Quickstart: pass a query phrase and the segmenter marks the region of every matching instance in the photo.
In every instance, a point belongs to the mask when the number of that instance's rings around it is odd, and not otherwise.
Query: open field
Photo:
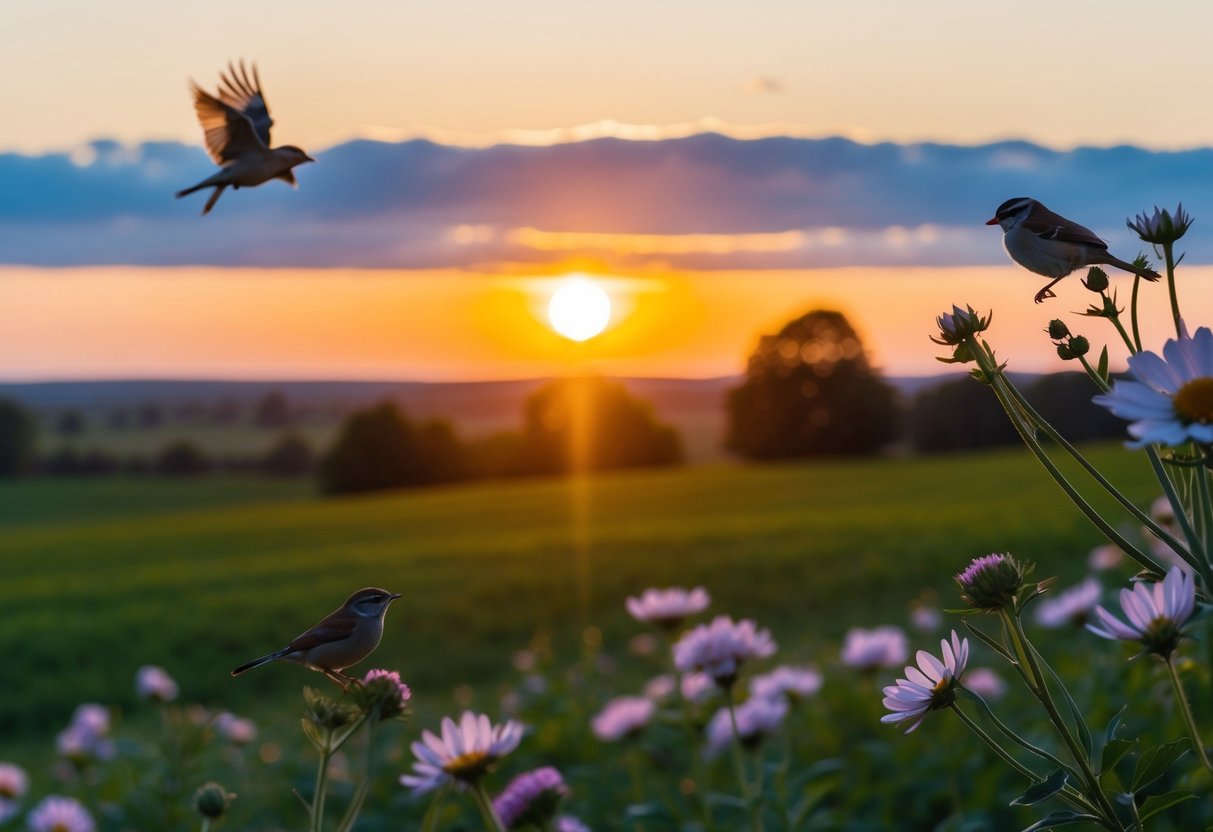
[[[948,458],[758,467],[710,467],[616,475],[581,484],[552,480],[497,483],[341,500],[305,500],[303,484],[107,480],[5,484],[0,557],[6,568],[0,594],[6,622],[0,637],[8,674],[22,683],[0,688],[0,731],[30,734],[50,731],[83,699],[129,704],[133,669],[146,662],[165,665],[197,699],[248,709],[254,700],[292,695],[306,676],[296,668],[274,668],[232,681],[228,668],[293,636],[359,586],[376,583],[406,594],[392,611],[376,663],[400,668],[422,700],[443,700],[462,682],[486,691],[509,672],[510,653],[536,634],[550,634],[558,648],[572,649],[583,626],[601,626],[608,651],[633,631],[623,611],[623,598],[651,585],[704,583],[715,596],[714,610],[755,617],[781,634],[783,642],[808,657],[854,623],[903,622],[908,604],[925,589],[937,591],[946,607],[953,597],[949,577],[974,555],[1004,549],[1041,562],[1039,574],[1078,574],[1097,536],[1061,497],[1026,453],[1018,449],[994,454]],[[1140,459],[1111,446],[1096,453],[1142,503],[1154,497]]]
[[[857,673],[838,662],[839,638],[850,625],[907,624],[910,605],[927,592],[943,608],[958,604],[951,576],[977,554],[1005,550],[1038,561],[1037,577],[1078,578],[1098,536],[1064,500],[1025,451],[1013,450],[968,456],[769,466],[715,466],[618,474],[587,482],[551,480],[500,482],[337,500],[316,500],[303,483],[264,481],[61,480],[6,483],[0,489],[0,609],[7,684],[0,686],[0,727],[7,757],[29,766],[39,794],[53,790],[53,739],[80,701],[103,702],[119,716],[124,750],[103,781],[126,799],[127,817],[150,812],[149,828],[177,828],[192,785],[219,776],[240,794],[234,829],[298,829],[301,811],[290,790],[311,793],[311,751],[299,731],[301,685],[333,687],[300,667],[272,665],[232,680],[230,667],[280,646],[361,585],[379,584],[406,595],[389,613],[383,644],[367,666],[398,668],[414,690],[412,724],[387,730],[379,775],[358,828],[366,832],[415,828],[430,801],[410,796],[395,780],[409,765],[408,741],[465,707],[500,715],[505,695],[530,732],[493,784],[537,764],[558,766],[574,790],[570,808],[598,830],[638,830],[624,818],[627,804],[647,800],[648,812],[679,803],[677,785],[693,754],[674,725],[653,726],[644,744],[632,748],[595,741],[587,722],[609,696],[633,693],[662,667],[661,657],[631,655],[628,642],[643,629],[625,615],[623,599],[651,585],[704,584],[714,596],[711,612],[753,617],[775,635],[780,663],[814,663],[827,677],[822,691],[788,719],[783,744],[796,751],[796,783],[818,771],[826,788],[821,820],[803,828],[844,830],[1024,828],[1033,814],[1005,806],[1024,786],[953,719],[938,716],[911,739],[880,723],[879,690],[896,672]],[[260,731],[253,748],[210,750],[179,792],[161,790],[155,777],[182,720],[161,723],[133,691],[134,672],[142,664],[162,664],[182,685],[182,699],[254,718]],[[1089,651],[1094,635],[1040,633],[1097,728],[1113,716],[1121,700],[1101,695],[1113,678],[1131,702],[1153,701],[1159,676],[1113,644]],[[1116,446],[1092,448],[1092,458],[1143,505],[1155,496],[1143,459]],[[704,768],[702,788],[715,794],[736,793],[723,757]],[[439,829],[476,829],[465,801],[451,800]],[[1156,743],[1183,731],[1126,714],[1126,723]],[[537,645],[537,676],[516,665],[515,651]],[[1032,712],[1021,690],[1001,704],[1004,715]],[[646,788],[631,782],[627,770],[636,760],[654,775]],[[912,646],[933,648],[939,635],[915,634]],[[348,800],[351,786],[337,783],[338,806]],[[1131,574],[1127,566],[1105,582],[1112,587]],[[682,827],[647,822],[646,832]],[[778,745],[766,757],[776,767]]]

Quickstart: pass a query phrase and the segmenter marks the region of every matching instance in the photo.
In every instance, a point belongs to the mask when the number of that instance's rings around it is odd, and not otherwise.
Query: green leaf
[[[1101,380],[1107,383],[1109,379],[1109,358],[1107,346],[1105,344],[1100,356],[1097,367],[1097,373]]]
[[[1101,775],[1112,770],[1119,761],[1139,743],[1139,739],[1122,739],[1116,738],[1108,741],[1103,748],[1100,764],[1100,771]]]
[[[1052,677],[1068,708],[1075,726],[1079,733],[1079,739],[1093,758],[1094,748],[1092,736],[1085,722],[1083,714],[1059,675],[1044,659],[1034,647],[1029,644],[1029,648],[1037,658],[1040,665],[1045,668]]]
[[[1121,718],[1126,706],[1122,706],[1122,708],[1110,719],[1105,731],[1105,741],[1110,741],[1115,738],[1116,733],[1120,726]]]
[[[1059,769],[1050,774],[1046,779],[1031,786],[1020,796],[1012,801],[1010,805],[1028,806],[1037,804],[1057,793],[1066,785],[1067,773]]]
[[[1023,832],[1035,832],[1039,830],[1077,823],[1092,822],[1099,822],[1099,818],[1093,815],[1066,810],[1058,810],[1051,813],[1036,823],[1024,829]]]
[[[1143,821],[1155,814],[1178,804],[1198,797],[1197,791],[1183,789],[1169,792],[1164,794],[1151,796],[1146,799],[1140,808],[1140,819]]]
[[[972,623],[966,618],[963,623],[968,631],[985,644],[1008,661],[1014,664],[1015,660],[1008,650],[994,639]]]
[[[1131,791],[1137,792],[1162,776],[1172,767],[1177,760],[1189,751],[1190,744],[1188,739],[1182,738],[1160,746],[1153,747],[1143,751],[1137,762],[1132,781]]]

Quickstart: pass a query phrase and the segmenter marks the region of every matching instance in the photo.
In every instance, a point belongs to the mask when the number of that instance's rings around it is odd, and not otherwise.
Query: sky
[[[1092,227],[1129,260],[1143,247],[1123,226],[1126,215],[1182,200],[1198,221],[1184,242],[1190,266],[1213,263],[1201,216],[1213,208],[1213,51],[1206,47],[1213,6],[1173,2],[1163,12],[1124,2],[1016,3],[1014,9],[963,2],[548,2],[350,2],[338,14],[321,2],[49,2],[7,9],[0,106],[8,114],[0,140],[0,380],[155,377],[476,379],[546,375],[588,362],[611,375],[710,376],[739,373],[758,336],[813,307],[842,308],[855,322],[879,366],[899,376],[937,372],[928,335],[933,317],[956,302],[996,308],[1006,341],[1027,370],[1057,367],[1039,333],[1049,318],[1082,310],[1089,301],[1076,276],[1045,306],[1030,302],[1043,281],[1009,264],[996,231],[983,225],[1001,200],[1027,193]],[[275,123],[272,142],[303,145],[319,161],[298,170],[299,190],[276,183],[224,195],[210,217],[198,217],[204,194],[177,201],[170,194],[212,172],[186,88],[189,78],[211,89],[227,60],[256,59]],[[600,279],[617,306],[606,334],[575,347],[549,331],[541,307],[560,277],[576,272]],[[1190,292],[1195,313],[1206,299],[1198,280]]]

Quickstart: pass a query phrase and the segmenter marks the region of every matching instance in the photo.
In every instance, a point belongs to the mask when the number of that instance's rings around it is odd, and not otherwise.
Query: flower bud
[[[943,345],[955,346],[974,336],[978,333],[988,328],[992,314],[983,317],[970,307],[962,309],[954,304],[952,312],[943,314],[937,317],[937,324],[940,330],[939,336],[930,338],[936,343]]]
[[[1168,210],[1155,207],[1152,215],[1143,212],[1132,219],[1126,219],[1126,226],[1136,232],[1142,241],[1155,244],[1173,243],[1183,236],[1194,219],[1184,211],[1180,202],[1174,214]]]
[[[1083,281],[1083,285],[1089,290],[1096,293],[1100,293],[1107,289],[1109,284],[1108,276],[1104,270],[1096,266],[1089,267],[1087,277]]]
[[[1087,354],[1090,348],[1088,339],[1083,336],[1079,335],[1070,338],[1068,345],[1072,354],[1076,357],[1080,357]]]
[[[962,597],[969,606],[977,610],[996,611],[1012,605],[1024,585],[1025,577],[1032,569],[1032,565],[1021,563],[1008,554],[997,553],[973,559],[966,569],[954,577],[962,592]]]
[[[1047,331],[1050,338],[1054,340],[1060,340],[1065,338],[1071,334],[1067,326],[1061,319],[1054,319],[1049,322]]]
[[[221,784],[212,781],[205,784],[197,789],[194,796],[194,805],[197,812],[204,817],[212,819],[218,819],[224,815],[231,801],[235,798],[235,794],[229,794]]]

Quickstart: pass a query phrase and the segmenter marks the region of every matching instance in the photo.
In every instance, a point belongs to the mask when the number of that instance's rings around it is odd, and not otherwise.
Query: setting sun
[[[609,296],[597,283],[582,275],[564,279],[551,297],[548,307],[549,322],[554,330],[568,339],[580,342],[585,341],[601,333],[610,321],[611,313],[611,302]]]

